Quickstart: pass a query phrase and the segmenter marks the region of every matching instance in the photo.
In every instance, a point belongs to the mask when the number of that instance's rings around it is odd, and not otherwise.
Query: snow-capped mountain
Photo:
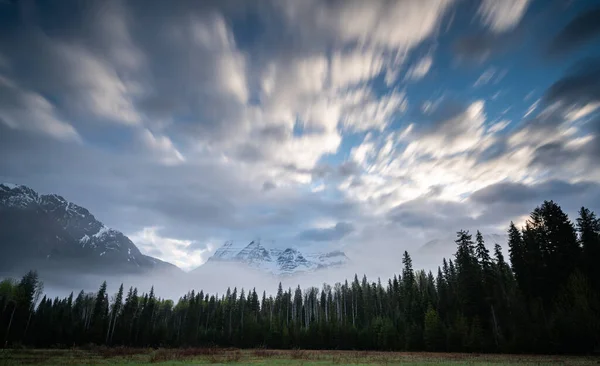
[[[342,251],[335,251],[324,253],[309,253],[303,254],[299,250],[292,248],[283,249],[273,248],[266,248],[261,245],[260,241],[256,240],[251,242],[243,248],[235,247],[232,241],[227,242],[214,253],[209,259],[207,263],[224,262],[242,263],[250,267],[264,271],[274,275],[290,275],[302,272],[309,272],[335,266],[341,266],[349,262],[348,258]]]
[[[142,254],[132,241],[121,232],[107,227],[99,221],[86,209],[68,201],[56,194],[40,195],[29,187],[14,184],[0,183],[0,264],[5,268],[20,268],[28,266],[37,267],[47,265],[79,267],[84,269],[126,272],[143,272],[155,269],[176,269],[177,267],[152,257]]]

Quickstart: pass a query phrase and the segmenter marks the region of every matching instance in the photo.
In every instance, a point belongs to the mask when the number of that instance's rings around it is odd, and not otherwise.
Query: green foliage
[[[445,340],[444,329],[440,319],[437,311],[430,305],[425,315],[424,328],[424,339],[427,350],[434,351],[439,351],[444,350],[445,344],[444,346]]]
[[[511,223],[508,230],[511,267],[504,258],[501,247],[495,243],[492,257],[481,234],[477,232],[474,243],[468,231],[458,231],[456,242],[457,250],[454,259],[443,259],[435,277],[431,272],[414,271],[409,253],[403,253],[401,273],[385,282],[370,282],[365,276],[331,286],[285,289],[280,284],[274,296],[263,292],[260,297],[256,290],[228,289],[221,297],[191,290],[176,302],[155,297],[154,290],[140,294],[135,287],[125,292],[122,284],[115,295],[109,296],[105,282],[96,293],[81,293],[61,299],[40,298],[43,286],[35,272],[29,272],[19,281],[7,279],[0,282],[0,330],[6,345],[22,344],[43,347],[83,345],[91,343],[116,346],[153,347],[200,347],[205,346],[331,349],[418,350],[476,352],[558,352],[583,353],[597,350],[600,345],[600,265],[600,223],[593,212],[582,207],[576,229],[564,212],[553,201],[547,201],[533,211],[522,230]]]

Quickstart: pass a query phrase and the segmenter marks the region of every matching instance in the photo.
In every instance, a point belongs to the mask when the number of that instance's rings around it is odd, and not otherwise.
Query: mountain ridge
[[[307,272],[312,272],[331,267],[343,266],[351,260],[342,252],[338,250],[324,253],[302,253],[299,249],[293,248],[266,248],[262,246],[259,240],[254,240],[242,248],[235,248],[232,241],[227,241],[207,260],[207,264],[221,262],[242,263],[250,267],[264,271],[274,275],[290,275]]]
[[[41,195],[27,186],[8,183],[0,183],[0,221],[6,224],[0,226],[0,250],[3,266],[9,268],[47,265],[61,267],[67,266],[80,267],[91,270],[129,272],[144,272],[161,269],[180,270],[176,266],[153,257],[142,254],[135,244],[120,231],[107,227],[85,208],[77,205],[56,194]]]
[[[144,255],[126,235],[115,229],[106,226],[87,209],[72,202],[57,194],[40,194],[28,186],[10,183],[0,183],[0,224],[0,254],[0,264],[4,268],[24,270],[52,265],[57,269],[81,268],[83,270],[97,270],[121,273],[140,272],[163,268],[182,270],[172,264],[150,256]],[[298,248],[265,248],[257,239],[242,247],[234,247],[232,241],[225,242],[205,263],[228,262],[245,265],[273,275],[286,276],[344,265],[350,261],[342,251],[334,251],[322,253],[302,253]]]

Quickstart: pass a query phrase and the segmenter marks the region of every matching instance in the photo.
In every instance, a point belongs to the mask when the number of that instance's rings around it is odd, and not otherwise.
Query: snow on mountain
[[[212,257],[216,259],[230,259],[234,257],[237,252],[236,248],[232,248],[233,244],[233,242],[232,241],[228,241],[214,253]]]
[[[19,185],[11,183],[1,183],[0,185],[1,185],[10,190],[15,189],[19,187]]]
[[[62,260],[73,260],[85,268],[96,266],[119,270],[124,268],[144,270],[159,267],[164,268],[172,265],[142,254],[132,241],[120,231],[109,228],[99,221],[86,209],[71,202],[56,194],[40,195],[26,186],[6,183],[0,183],[0,222],[9,223],[0,227],[0,240],[4,245],[0,247],[0,265],[42,259],[58,263]],[[343,252],[335,251],[324,253],[304,253],[294,248],[266,248],[256,239],[243,247],[236,247],[233,242],[227,242],[215,252],[208,262],[242,263],[250,267],[275,275],[290,275],[303,272],[313,272],[324,268],[337,267],[347,264],[349,260]]]
[[[306,254],[306,258],[310,261],[315,262],[323,266],[328,266],[326,267],[332,266],[341,265],[345,264],[348,260],[347,256],[341,251],[337,250],[332,252],[324,253],[312,253]]]
[[[266,248],[261,245],[260,241],[256,240],[241,248],[234,246],[233,242],[229,241],[227,242],[215,252],[213,256],[209,258],[208,263],[225,262],[242,263],[250,267],[258,269],[274,275],[290,275],[302,272],[310,272],[334,266],[342,266],[350,261],[342,251],[336,251],[325,253],[311,253],[303,254],[299,250],[292,248],[283,249],[273,248]]]
[[[26,208],[30,205],[38,202],[39,198],[36,192],[26,186],[9,183],[0,183],[0,205],[9,207],[22,208]]]
[[[8,244],[31,246],[24,257],[52,259],[67,258],[71,259],[78,258],[89,264],[115,268],[151,269],[156,266],[175,267],[157,259],[142,254],[132,241],[121,232],[107,227],[99,221],[86,209],[68,201],[61,196],[55,194],[39,195],[33,190],[25,186],[7,183],[0,183],[0,212],[6,220],[14,221],[15,225],[3,227],[0,234]],[[29,259],[16,257],[8,260],[19,261]],[[9,252],[13,257],[20,254]]]

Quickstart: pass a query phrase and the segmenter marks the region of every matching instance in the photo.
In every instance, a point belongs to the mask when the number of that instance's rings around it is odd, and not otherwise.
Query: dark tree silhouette
[[[403,253],[401,273],[382,284],[381,280],[370,282],[365,276],[331,286],[324,284],[322,288],[284,289],[280,284],[273,296],[263,291],[260,297],[256,290],[230,289],[220,296],[191,291],[175,302],[155,297],[153,289],[140,295],[136,288],[130,288],[125,295],[122,284],[114,296],[108,296],[105,282],[96,293],[83,293],[61,299],[39,298],[43,287],[35,272],[29,272],[19,281],[7,279],[0,282],[0,329],[5,345],[20,343],[39,347],[83,345],[89,343],[131,346],[217,346],[332,349],[417,350],[485,352],[590,352],[600,347],[600,265],[600,223],[593,212],[582,207],[575,227],[556,203],[548,200],[534,210],[521,231],[511,222],[508,230],[510,265],[506,261],[499,244],[495,242],[492,257],[481,234],[477,232],[474,243],[468,231],[457,232],[455,259],[443,259],[436,276],[421,270],[415,272],[409,252]]]

